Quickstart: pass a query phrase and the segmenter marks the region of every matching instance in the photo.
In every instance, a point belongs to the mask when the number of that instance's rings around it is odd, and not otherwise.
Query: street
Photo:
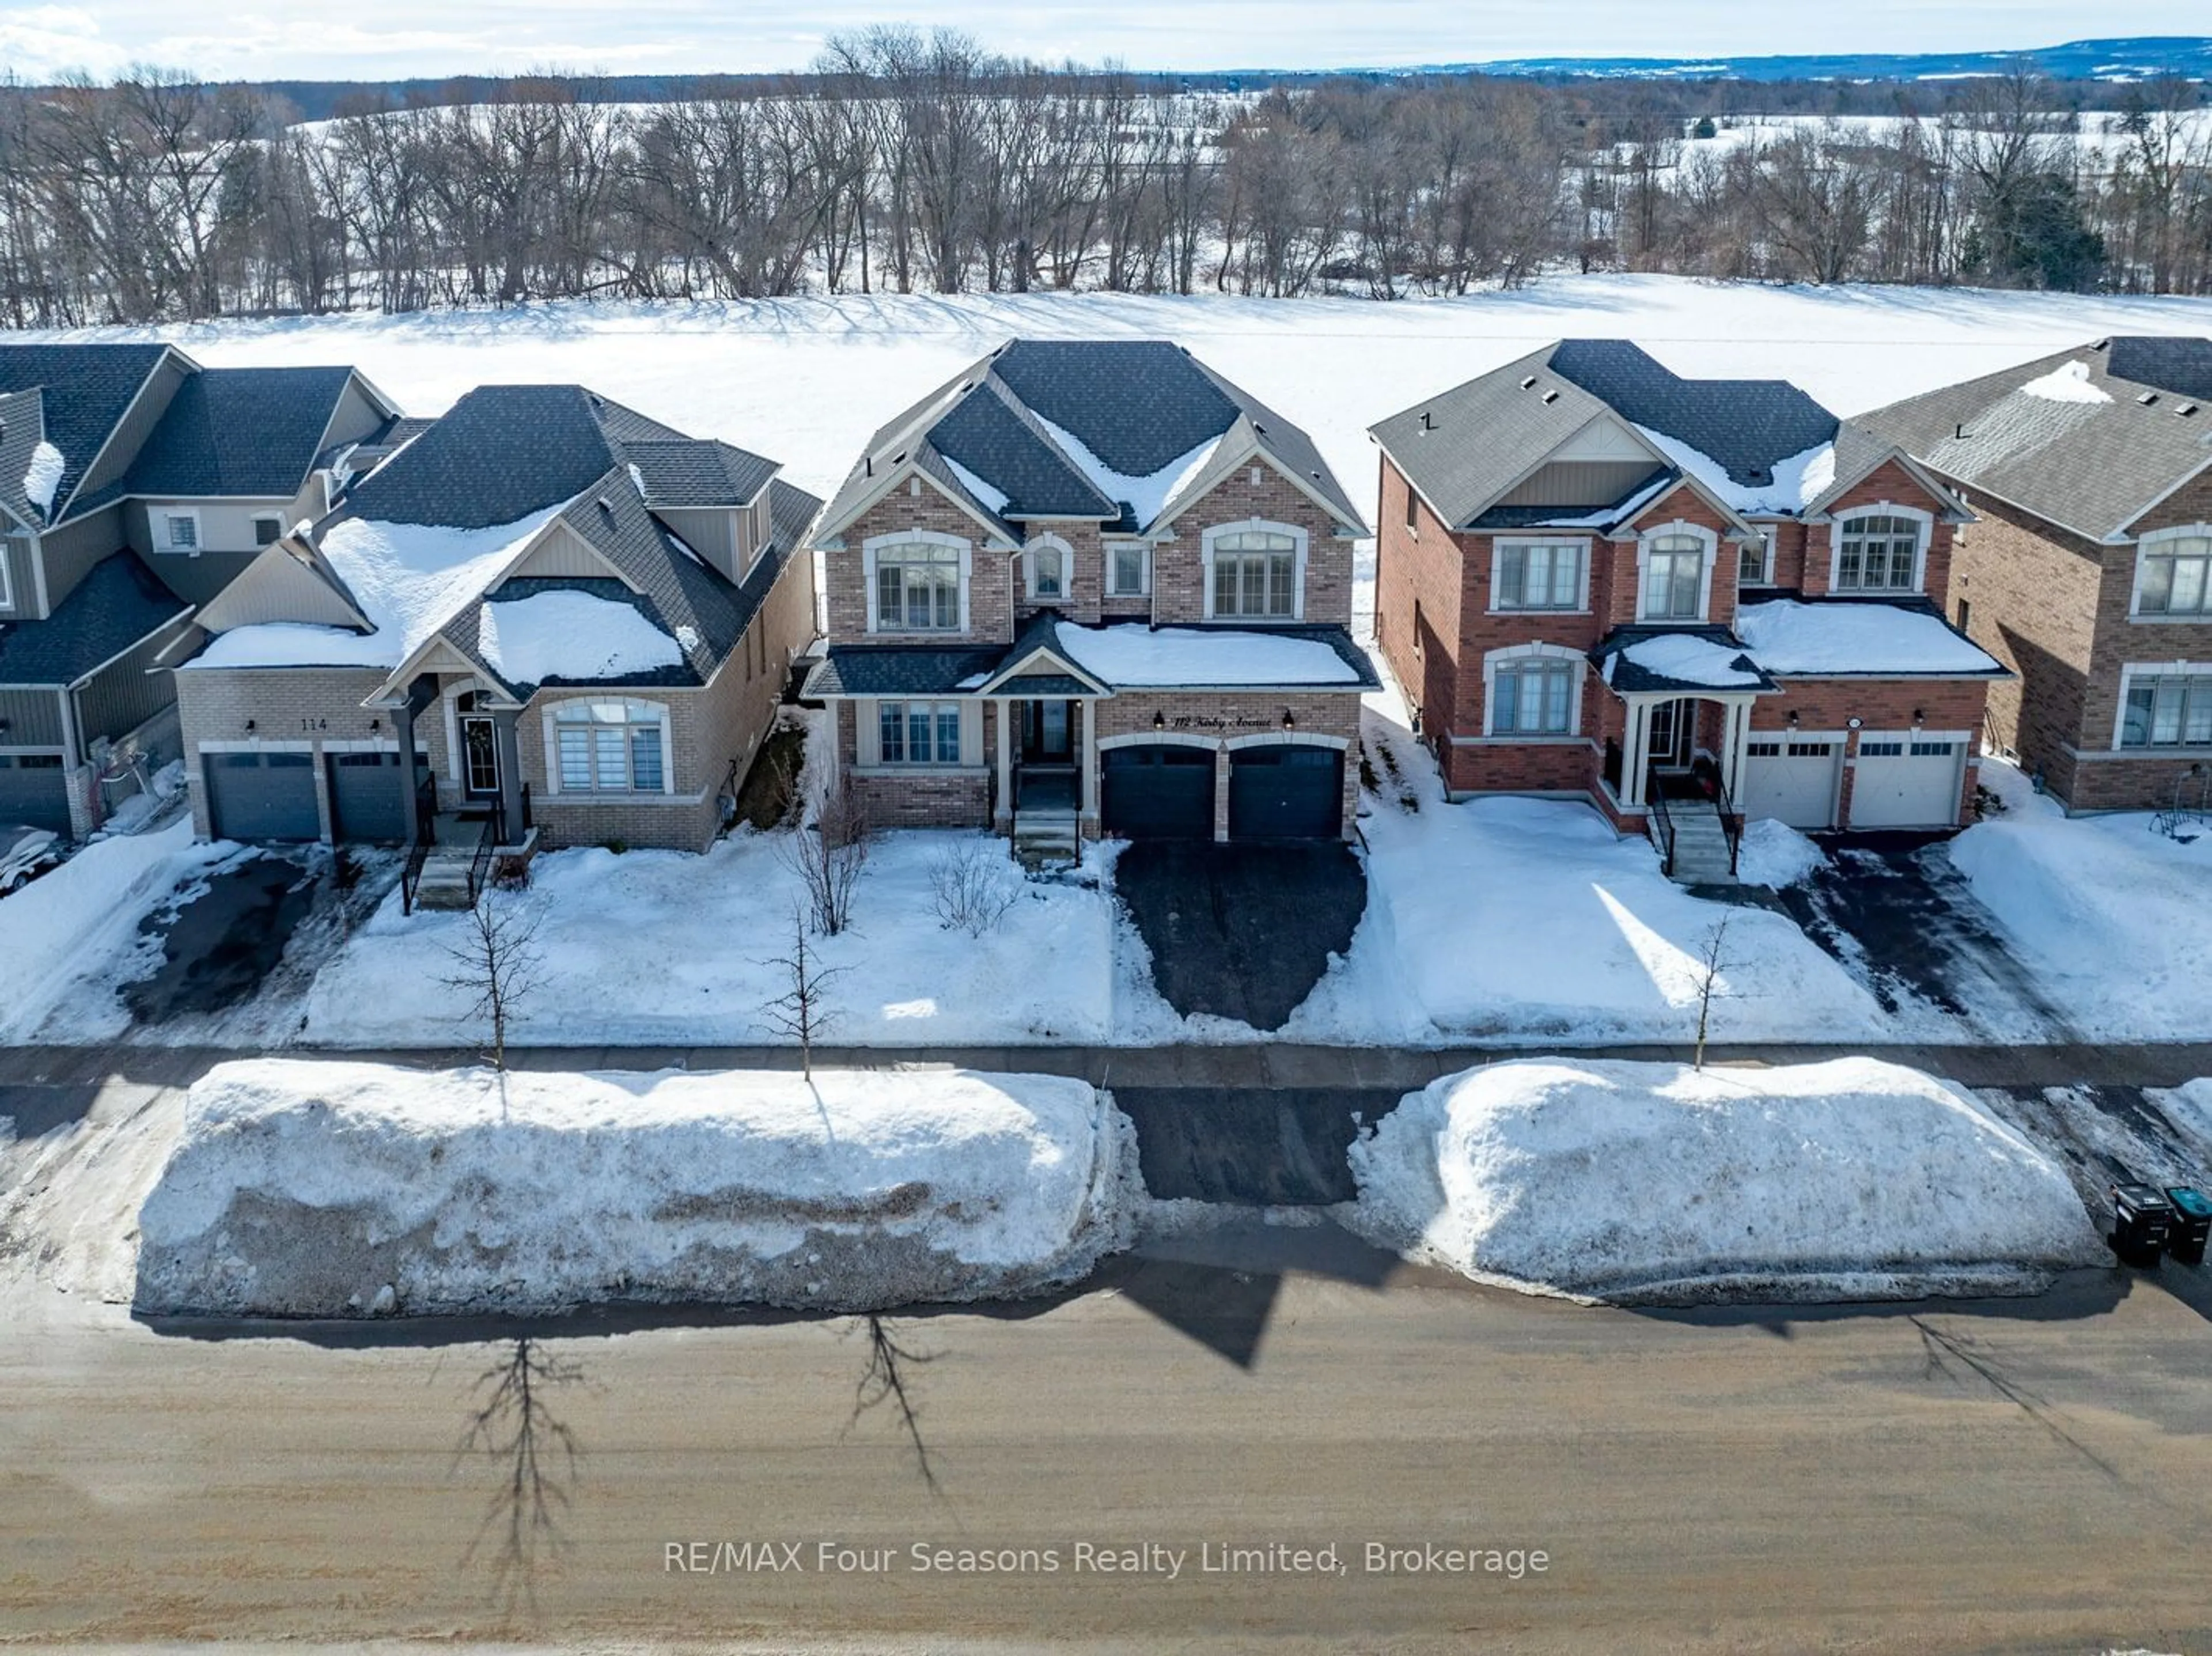
[[[155,1330],[58,1295],[13,1302],[0,1376],[0,1639],[343,1638],[733,1640],[782,1650],[852,1639],[907,1648],[941,1638],[1408,1649],[2194,1649],[2212,1640],[2203,1560],[2212,1526],[2212,1389],[2203,1381],[2212,1297],[2202,1271],[2080,1272],[2036,1301],[1635,1313],[1490,1291],[1380,1259],[1334,1232],[1254,1222],[1119,1260],[1063,1302],[866,1320],[613,1313],[529,1328],[408,1325]],[[1345,1574],[1200,1574],[1195,1549],[1336,1543]],[[1498,1568],[1430,1575],[1366,1574],[1366,1543],[1497,1553]],[[1188,1550],[1181,1575],[1075,1573],[1076,1545]],[[948,1575],[913,1567],[916,1543],[932,1554],[1030,1549],[1028,1573]],[[822,1572],[821,1542],[842,1544],[849,1570]]]

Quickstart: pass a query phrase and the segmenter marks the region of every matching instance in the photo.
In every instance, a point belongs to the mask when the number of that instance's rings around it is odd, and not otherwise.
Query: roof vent
[[[894,456],[891,463],[895,465],[903,464],[908,456],[906,452],[902,451]]]
[[[1419,430],[1424,434],[1435,430],[1435,425],[1432,412],[1424,409],[1420,415]]]
[[[1954,424],[1954,440],[1964,440],[1967,434],[1962,422]]]
[[[2156,391],[2148,391],[2139,395],[2136,400],[2142,405],[2148,406],[2154,404],[2158,401],[2159,394]]]
[[[1532,374],[1522,379],[1519,383],[1519,388],[1524,391],[1534,387],[1536,383],[1536,377]]]
[[[2090,348],[2094,351],[2106,351],[2109,347],[2112,341],[2108,338],[2103,338],[2094,342]]]
[[[1267,435],[1267,427],[1262,423],[1255,420],[1252,427],[1254,433],[1257,435],[1263,436]]]
[[[613,508],[611,502],[607,497],[603,495],[597,498],[597,504],[600,510],[611,517],[613,517]]]
[[[872,455],[864,457],[864,476],[872,477],[873,470]]]
[[[2178,417],[2191,417],[2197,410],[2199,405],[2192,402],[2178,405],[2173,411]]]
[[[1544,392],[1540,400],[1547,405],[1556,401],[1560,394],[1555,388]]]

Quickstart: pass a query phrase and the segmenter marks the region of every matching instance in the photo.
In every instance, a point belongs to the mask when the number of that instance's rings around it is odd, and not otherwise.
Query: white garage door
[[[1747,819],[1773,818],[1799,828],[1822,829],[1832,828],[1842,743],[1838,738],[1818,739],[1753,739],[1747,743],[1741,807]]]
[[[1964,737],[1909,734],[1863,733],[1856,755],[1850,823],[1853,828],[1952,827],[1957,823],[1966,743]]]

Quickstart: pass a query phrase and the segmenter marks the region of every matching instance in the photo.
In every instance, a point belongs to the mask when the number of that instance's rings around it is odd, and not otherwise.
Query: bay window
[[[1574,610],[1583,607],[1583,580],[1586,547],[1578,542],[1503,543],[1498,545],[1492,598],[1493,607],[1500,610]]]
[[[1836,591],[1906,591],[1917,590],[1917,563],[1921,545],[1922,524],[1912,517],[1873,513],[1851,518],[1838,525],[1839,544],[1834,585]]]
[[[634,701],[574,701],[559,702],[552,711],[556,771],[560,792],[663,792],[666,786],[664,739],[665,711],[654,704]]]
[[[2170,671],[2130,674],[2126,682],[2120,737],[2121,747],[2212,747],[2212,667]]]
[[[1297,540],[1291,533],[1270,527],[1218,531],[1208,537],[1212,559],[1211,612],[1214,616],[1287,621],[1297,616]]]
[[[886,701],[878,704],[878,761],[888,765],[952,766],[961,763],[961,707],[958,702]]]
[[[1702,616],[1701,583],[1707,543],[1699,536],[1676,531],[1652,536],[1647,543],[1643,585],[1642,620],[1697,620]]]
[[[956,546],[921,542],[886,543],[875,551],[878,630],[889,632],[958,631],[962,627],[960,549]]]
[[[2190,534],[2147,542],[2140,549],[2139,592],[2136,609],[2138,614],[2203,616],[2212,613],[2212,534]]]

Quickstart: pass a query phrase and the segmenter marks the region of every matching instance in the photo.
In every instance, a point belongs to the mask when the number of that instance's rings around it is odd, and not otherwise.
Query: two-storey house
[[[1587,798],[1626,829],[1664,814],[1670,832],[1764,815],[1811,829],[1954,827],[1971,802],[1984,695],[2004,670],[1943,620],[1953,532],[1968,514],[1937,479],[1893,447],[1851,428],[1786,382],[1682,379],[1626,341],[1562,341],[1405,410],[1372,428],[1381,452],[1376,634],[1455,797],[1499,791]]]
[[[793,553],[820,501],[781,480],[775,463],[719,441],[693,439],[576,385],[479,387],[342,495],[335,510],[284,535],[193,619],[194,650],[175,671],[196,822],[202,834],[253,840],[399,841],[425,847],[427,891],[483,846],[507,858],[563,845],[606,843],[702,850],[729,816],[742,776],[772,725],[793,659],[815,636],[811,562]]]
[[[322,513],[352,470],[365,467],[407,429],[391,401],[350,368],[206,369],[169,345],[0,345],[0,822],[23,822],[82,836],[178,753],[173,685],[160,658],[176,644],[193,612],[295,522]]]
[[[1960,532],[1953,561],[1954,612],[1960,625],[2019,676],[1991,692],[1994,738],[2074,811],[2212,807],[2212,338],[2127,337],[2098,341],[1859,416],[1854,422],[1908,451],[1969,501],[1978,520]]]
[[[1357,512],[1305,434],[1171,343],[1017,342],[1004,346],[877,432],[816,527],[827,596],[829,646],[807,688],[834,709],[841,777],[872,822],[994,828],[1039,856],[1069,855],[1081,836],[1340,839],[1352,831],[1359,696],[1376,681],[1351,634],[1353,541],[1366,531]]]

